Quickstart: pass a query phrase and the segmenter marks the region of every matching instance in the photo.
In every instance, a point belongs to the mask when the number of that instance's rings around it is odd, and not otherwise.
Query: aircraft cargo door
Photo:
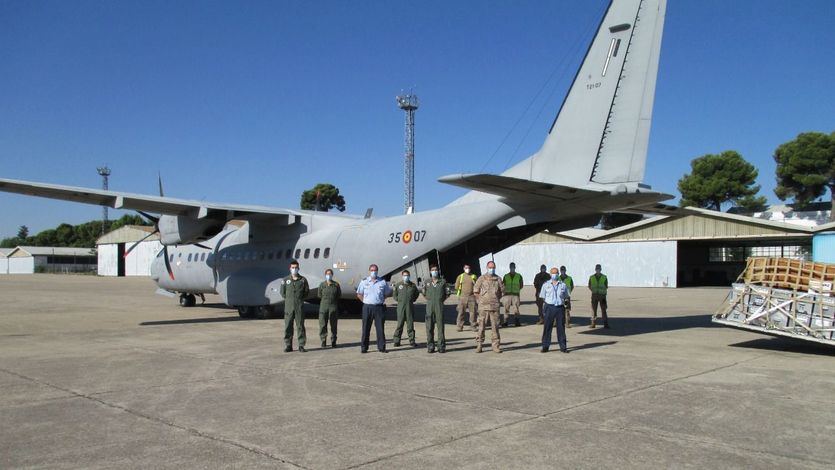
[[[361,252],[362,241],[363,226],[355,226],[353,227],[348,227],[341,231],[337,237],[333,252],[330,256],[332,260],[332,267],[335,279],[340,282],[345,286],[355,289],[361,279],[366,275],[367,267],[372,261],[365,263],[366,260],[371,258],[370,254]]]

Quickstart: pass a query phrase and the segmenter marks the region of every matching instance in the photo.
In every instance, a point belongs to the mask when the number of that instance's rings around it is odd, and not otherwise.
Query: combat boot
[[[411,347],[417,347],[417,345],[415,341],[416,340],[410,340],[409,342]]]
[[[435,345],[433,344],[429,344],[427,348],[427,353],[431,353],[430,354],[435,352]]]
[[[520,326],[520,321],[518,317],[519,316],[516,316],[515,321],[515,325],[516,327],[520,327],[521,325]]]
[[[477,345],[475,353],[481,353],[482,351],[482,344],[480,343],[478,344]]]
[[[593,318],[591,321],[590,328],[592,328],[592,329],[596,327],[596,319]]]
[[[498,353],[502,353],[502,351],[499,345],[493,345],[492,348],[493,352]]]
[[[394,348],[395,347],[399,347],[401,344],[399,340],[395,340],[393,343]]]
[[[321,348],[323,348],[323,349],[327,347],[327,342],[325,341],[321,341]]]

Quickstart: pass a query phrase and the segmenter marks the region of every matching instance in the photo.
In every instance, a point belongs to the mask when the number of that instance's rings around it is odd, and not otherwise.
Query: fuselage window
[[[287,249],[285,253],[285,258],[289,259],[291,256],[292,249]]]
[[[192,261],[192,254],[189,254],[187,258],[187,261],[190,262]]]
[[[314,251],[314,258],[317,259],[319,258],[320,252],[320,248],[316,248]]]
[[[206,253],[202,253],[200,259],[201,262],[206,260]]]
[[[330,252],[330,248],[328,247],[324,249],[323,258],[329,258]]]
[[[269,260],[273,260],[274,256],[274,253],[272,252],[268,252],[267,259]]]
[[[295,254],[295,258],[298,259],[300,258],[301,253],[301,249],[296,249]]]
[[[174,254],[171,254],[170,257],[169,262],[173,262],[174,260]]]
[[[222,260],[224,261],[228,259],[228,253],[224,252],[221,257]]]
[[[259,260],[264,260],[265,258],[265,253],[263,252],[259,252]]]
[[[310,250],[308,247],[306,250],[305,248],[304,257],[305,259],[309,258],[310,254]]]

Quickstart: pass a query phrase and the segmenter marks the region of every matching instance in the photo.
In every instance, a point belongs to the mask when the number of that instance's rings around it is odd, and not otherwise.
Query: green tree
[[[334,208],[343,213],[346,208],[344,197],[339,194],[339,189],[332,184],[324,183],[319,183],[312,188],[303,192],[301,196],[300,204],[300,208],[306,210],[312,210],[327,211]]]
[[[775,193],[782,201],[792,197],[796,203],[803,205],[822,195],[829,189],[832,209],[835,209],[835,145],[835,132],[828,135],[820,132],[808,132],[799,134],[796,138],[779,146],[775,151],[774,158],[777,164],[776,172],[777,182]],[[835,210],[830,210],[830,221],[835,220]]]
[[[23,226],[20,226],[18,231],[17,238],[20,239],[25,240],[29,235],[29,230],[27,226],[25,225],[21,225]]]
[[[695,206],[719,211],[724,203],[730,202],[737,203],[741,202],[752,205],[759,203],[765,205],[765,197],[755,197],[761,186],[755,184],[758,173],[757,169],[743,158],[738,152],[731,150],[716,154],[706,154],[691,161],[691,173],[684,175],[678,182],[678,188],[682,196],[680,206]]]

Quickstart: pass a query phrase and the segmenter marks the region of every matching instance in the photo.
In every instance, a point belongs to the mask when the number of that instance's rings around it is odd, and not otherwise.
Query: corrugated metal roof
[[[97,239],[96,245],[122,243],[134,243],[145,237],[150,233],[154,231],[154,227],[150,226],[132,225],[126,225],[103,235]],[[155,234],[145,239],[149,241],[159,240],[159,234]]]
[[[18,246],[7,256],[12,257],[39,256],[59,255],[57,256],[84,256],[95,257],[95,255],[90,248],[62,247],[46,247],[24,246]]]

